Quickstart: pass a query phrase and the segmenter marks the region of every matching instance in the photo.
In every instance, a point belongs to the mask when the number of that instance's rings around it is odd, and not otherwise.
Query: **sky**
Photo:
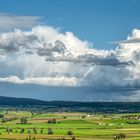
[[[97,101],[140,101],[140,48],[140,1],[138,0],[76,0],[26,0],[22,1],[14,0],[0,0],[0,96],[7,96],[33,98],[47,100]]]

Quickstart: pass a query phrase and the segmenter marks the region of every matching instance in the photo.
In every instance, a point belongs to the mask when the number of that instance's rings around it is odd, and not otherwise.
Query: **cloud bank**
[[[20,84],[25,83],[30,83],[47,85],[58,86],[98,86],[126,86],[133,87],[140,86],[140,43],[138,40],[140,40],[140,30],[136,29],[133,30],[131,35],[128,35],[127,40],[119,42],[115,50],[98,50],[93,47],[92,43],[86,41],[82,41],[71,32],[62,33],[57,29],[50,26],[37,26],[28,31],[23,31],[19,29],[13,30],[15,31],[5,32],[0,34],[0,66],[1,70],[0,75],[0,81],[18,83]]]

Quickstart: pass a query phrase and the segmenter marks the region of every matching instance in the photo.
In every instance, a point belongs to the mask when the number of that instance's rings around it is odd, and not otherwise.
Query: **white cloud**
[[[38,21],[42,18],[38,16],[21,16],[12,14],[4,13],[0,13],[0,32],[3,31],[5,31],[17,28],[27,28],[32,27],[36,25],[37,25]]]
[[[98,50],[94,48],[90,42],[81,40],[72,33],[70,32],[61,33],[59,30],[49,26],[38,26],[33,28],[29,31],[23,31],[19,29],[12,32],[0,33],[0,57],[1,55],[0,66],[1,70],[0,77],[0,81],[10,82],[17,83],[30,83],[47,85],[62,86],[133,86],[140,86],[140,71],[139,73],[140,65],[140,44],[136,40],[140,40],[140,30],[134,30],[131,35],[129,35],[126,41],[119,42],[119,46],[114,50]]]
[[[0,63],[1,67],[1,81],[14,82],[14,80],[18,83],[24,83],[23,80],[25,80],[25,83],[29,83],[26,81],[32,81],[32,83],[40,84],[53,85],[72,86],[79,85],[80,78],[83,74],[85,68],[80,69],[75,64],[71,64],[67,62],[45,62],[46,58],[51,57],[57,57],[66,54],[70,52],[75,56],[79,55],[82,52],[88,51],[88,49],[89,43],[86,41],[82,41],[75,36],[71,33],[66,33],[64,34],[59,32],[58,30],[48,26],[39,26],[34,28],[30,31],[24,32],[18,29],[13,32],[2,33],[0,36],[0,53],[2,58]],[[15,75],[20,79],[18,80],[14,79],[13,77],[9,79],[10,75]],[[46,82],[48,81],[43,79],[48,78],[49,82]],[[41,82],[41,78],[42,76],[42,81],[44,81],[45,82]],[[60,79],[61,80],[56,80],[56,79]]]
[[[66,86],[76,86],[77,82],[77,79],[74,77],[69,77],[71,78],[65,77],[35,77],[37,78],[33,77],[22,79],[18,78],[20,77],[14,76],[10,76],[5,78],[0,78],[0,81],[3,82],[9,82],[19,84],[38,84],[52,86],[63,86],[61,85]]]

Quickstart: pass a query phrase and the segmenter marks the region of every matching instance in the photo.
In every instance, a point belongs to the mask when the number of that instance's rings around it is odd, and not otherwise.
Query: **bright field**
[[[31,139],[42,140],[74,140],[74,138],[77,140],[114,140],[114,136],[118,135],[119,134],[125,134],[126,138],[123,139],[128,140],[140,140],[140,123],[139,119],[132,118],[130,119],[126,118],[122,119],[122,116],[129,115],[135,115],[133,114],[118,114],[110,115],[96,114],[76,113],[62,113],[64,112],[58,113],[32,113],[28,111],[0,111],[0,114],[4,114],[4,118],[17,118],[15,119],[10,121],[4,122],[0,118],[1,123],[0,124],[0,139],[5,140],[27,140]],[[21,124],[20,118],[21,118],[26,116],[27,120],[26,124]],[[51,119],[56,119],[56,123],[48,123],[48,120],[53,120]],[[50,127],[53,132],[53,134],[48,134],[48,127],[49,129]],[[68,131],[72,131],[73,135],[67,135]],[[7,129],[11,129],[11,132],[7,131]],[[34,130],[34,129],[36,129],[36,135]],[[23,130],[24,128],[24,132],[20,132]],[[140,114],[136,114],[137,116]]]

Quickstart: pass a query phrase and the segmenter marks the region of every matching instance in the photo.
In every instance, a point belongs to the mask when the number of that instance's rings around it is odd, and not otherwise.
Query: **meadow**
[[[0,139],[3,140],[36,140],[34,139],[41,140],[112,140],[116,139],[135,140],[140,140],[140,126],[139,113],[116,114],[89,113],[75,112],[48,112],[44,110],[44,111],[40,112],[20,110],[12,109],[13,110],[7,109],[1,109],[0,112]]]

